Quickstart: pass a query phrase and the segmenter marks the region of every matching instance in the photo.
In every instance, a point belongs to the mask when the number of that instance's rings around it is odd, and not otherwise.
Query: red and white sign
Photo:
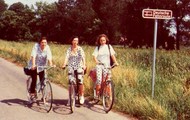
[[[142,17],[144,18],[153,19],[171,19],[172,17],[172,11],[170,10],[156,9],[143,9],[142,13]]]

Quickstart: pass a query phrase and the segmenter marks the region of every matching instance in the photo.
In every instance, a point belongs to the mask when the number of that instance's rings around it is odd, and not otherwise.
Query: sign
[[[154,48],[153,59],[152,74],[152,99],[154,96],[154,92],[155,78],[155,74],[156,58],[156,51],[157,35],[158,23],[158,19],[171,19],[172,17],[172,12],[171,10],[155,9],[143,9],[142,14],[142,16],[143,18],[154,19],[155,22],[154,27]]]
[[[143,9],[142,13],[142,17],[144,18],[153,19],[171,19],[172,17],[172,11],[170,10],[156,9]]]

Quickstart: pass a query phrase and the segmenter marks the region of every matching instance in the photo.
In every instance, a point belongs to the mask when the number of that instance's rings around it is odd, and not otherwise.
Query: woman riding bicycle
[[[39,42],[34,45],[32,50],[30,62],[29,60],[29,67],[31,70],[32,84],[31,82],[30,93],[31,99],[34,100],[36,95],[36,91],[35,90],[37,78],[37,74],[39,74],[40,81],[42,81],[44,77],[44,69],[42,68],[37,68],[37,66],[46,66],[49,61],[49,65],[52,66],[52,54],[50,49],[48,45],[47,46],[47,41],[46,37],[42,37]]]
[[[72,81],[76,82],[76,79],[74,73],[75,75],[75,70],[78,76],[79,86],[79,100],[80,104],[83,104],[84,102],[84,89],[83,80],[84,70],[86,69],[85,54],[82,48],[78,45],[79,41],[79,38],[76,36],[75,36],[71,38],[71,47],[68,48],[66,54],[65,60],[63,65],[62,68],[65,68],[67,64],[68,66],[68,75],[69,83],[70,85]],[[70,91],[70,87],[69,85],[69,89]],[[68,102],[69,104],[69,101]]]
[[[115,65],[118,65],[118,63],[115,56],[115,52],[113,48],[109,43],[109,39],[108,39],[107,35],[103,34],[100,34],[97,38],[97,43],[98,45],[95,49],[92,55],[93,55],[93,57],[97,65],[96,66],[96,95],[98,96],[100,91],[102,79],[103,76],[105,78],[107,73],[109,73],[108,78],[108,80],[111,76],[111,71],[108,69],[105,68],[110,67],[110,55]]]

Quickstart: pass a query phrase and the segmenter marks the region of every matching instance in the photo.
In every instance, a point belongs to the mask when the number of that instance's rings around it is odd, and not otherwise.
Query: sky
[[[13,3],[20,2],[24,4],[24,5],[27,4],[29,6],[33,5],[31,4],[35,5],[36,2],[41,2],[39,1],[50,3],[56,2],[59,0],[4,0],[6,4],[10,5],[9,6],[13,4]]]

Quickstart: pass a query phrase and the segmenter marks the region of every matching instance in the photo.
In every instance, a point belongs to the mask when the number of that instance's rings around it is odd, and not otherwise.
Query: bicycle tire
[[[26,92],[28,101],[31,102],[30,93],[30,87],[32,82],[32,78],[30,76],[26,81]]]
[[[53,102],[53,94],[51,84],[48,80],[45,80],[44,85],[44,87],[42,89],[43,97],[42,98],[44,106],[47,112],[49,112],[51,110]]]
[[[75,110],[75,105],[76,101],[75,96],[76,92],[75,94],[75,87],[74,83],[71,83],[70,86],[69,90],[70,88],[69,92],[71,93],[69,93],[70,105],[71,112],[72,114]]]
[[[102,101],[103,107],[105,112],[108,113],[112,108],[114,101],[114,89],[113,82],[111,81],[106,81],[106,83],[103,89],[103,96],[102,94],[103,103]]]

